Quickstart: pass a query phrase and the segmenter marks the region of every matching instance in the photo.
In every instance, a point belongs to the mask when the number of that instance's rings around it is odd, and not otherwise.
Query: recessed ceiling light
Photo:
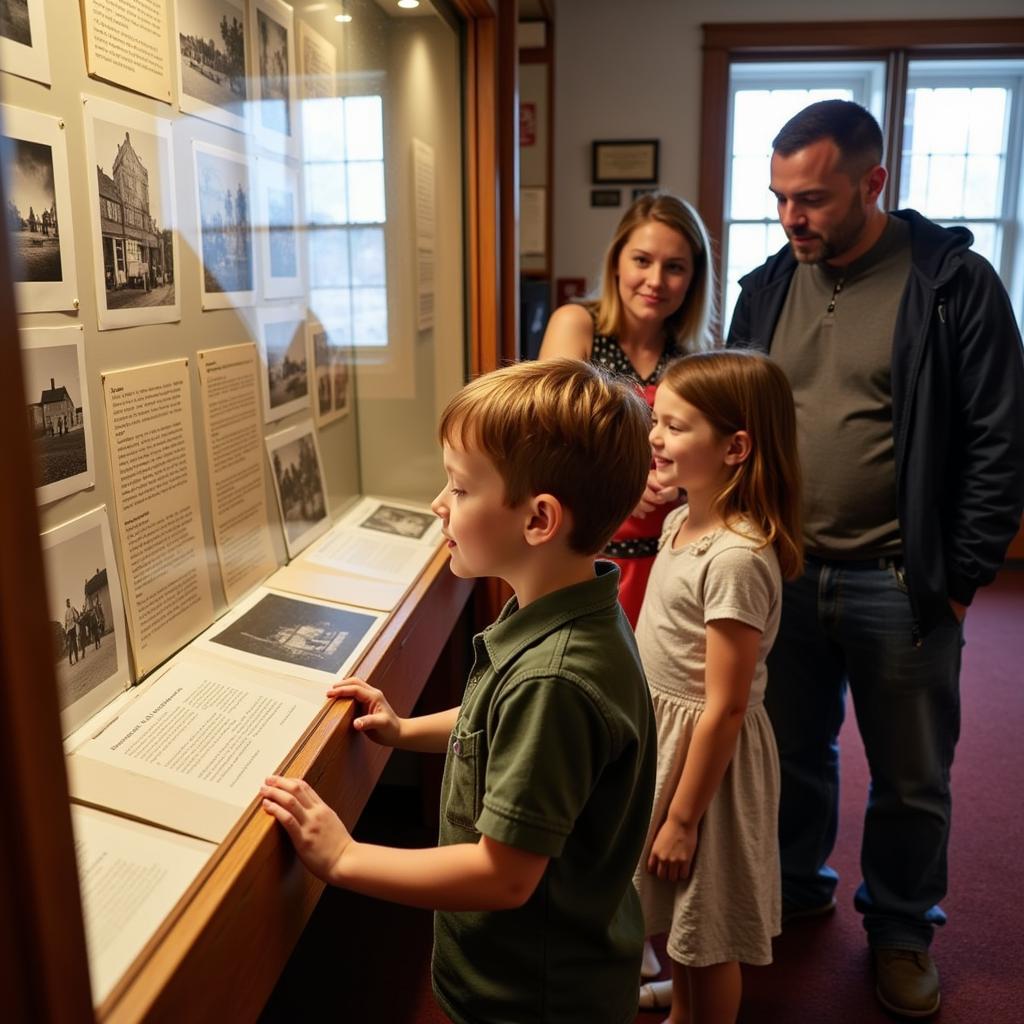
[[[406,9],[412,9],[419,6],[419,0],[398,0],[398,7]]]
[[[334,16],[334,21],[341,23],[347,23],[352,21],[352,15],[345,13],[341,13]]]

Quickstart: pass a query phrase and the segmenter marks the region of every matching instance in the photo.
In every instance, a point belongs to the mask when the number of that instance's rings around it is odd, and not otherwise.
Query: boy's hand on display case
[[[263,809],[278,820],[288,834],[301,861],[313,875],[329,884],[337,877],[336,867],[345,851],[353,841],[348,831],[337,815],[306,782],[300,779],[269,776],[260,790]]]
[[[327,690],[327,696],[332,699],[351,699],[359,702],[365,706],[365,713],[353,721],[353,728],[364,733],[375,742],[387,746],[398,746],[401,736],[401,720],[396,714],[381,691],[368,685],[357,678],[353,677],[334,684]]]

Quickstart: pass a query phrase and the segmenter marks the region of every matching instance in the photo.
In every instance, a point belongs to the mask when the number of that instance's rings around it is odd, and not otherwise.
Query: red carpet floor
[[[950,918],[931,947],[942,978],[943,1006],[937,1019],[943,1024],[1022,1024],[1024,1020],[1024,930],[1016,918],[1024,907],[1024,571],[1008,570],[978,597],[968,616],[961,687],[964,722],[954,770],[953,836],[950,853],[950,895],[943,904]],[[430,915],[330,890],[323,898],[264,1012],[262,1024],[311,1019],[396,1024],[440,1024],[446,1020],[435,1004],[429,986]],[[831,918],[794,925],[776,942],[774,965],[746,972],[742,1024],[874,1024],[892,1020],[876,1005],[862,928],[851,902],[859,877],[857,862],[867,778],[862,748],[851,715],[842,737],[843,788],[840,833],[833,864],[840,874],[839,908]],[[406,823],[414,818],[415,799],[405,808],[385,792],[367,808],[360,827],[368,840],[420,846],[424,831]],[[659,1024],[664,1014],[639,1013],[637,1024]]]

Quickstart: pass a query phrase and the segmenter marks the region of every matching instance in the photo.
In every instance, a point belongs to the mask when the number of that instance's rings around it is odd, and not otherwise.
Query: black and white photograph
[[[261,144],[275,152],[293,152],[295,139],[294,104],[295,61],[294,56],[294,15],[292,7],[280,0],[250,0],[249,17],[252,52],[254,93],[253,100],[253,118]]]
[[[261,241],[262,296],[269,299],[295,297],[303,295],[303,284],[300,269],[300,250],[298,234],[300,221],[299,204],[299,175],[297,169],[281,161],[262,157],[257,160],[258,216],[258,230]]]
[[[77,297],[77,285],[65,134],[58,119],[19,108],[4,106],[0,108],[3,128],[0,137],[0,157],[6,180],[6,226],[11,243],[13,280],[16,286],[18,311],[22,313],[75,309]]]
[[[245,131],[248,93],[246,70],[246,24],[243,0],[176,0],[176,30],[180,110],[239,131]]]
[[[180,321],[180,294],[176,286],[177,234],[170,120],[148,116],[132,108],[87,96],[84,101],[87,146],[91,181],[90,196],[92,210],[99,330]]]
[[[309,341],[308,349],[313,357],[314,399],[318,427],[347,415],[351,406],[351,392],[353,377],[352,367],[353,357],[351,346],[343,343],[341,331],[333,331],[311,316],[307,322]]]
[[[49,606],[49,654],[56,668],[59,703],[65,737],[130,685],[122,597],[104,506],[41,535]]]
[[[43,8],[43,0],[0,0],[0,70],[49,85],[51,81],[46,30]]]
[[[280,669],[283,664],[302,670],[292,673],[318,682],[339,676],[349,668],[376,632],[384,617],[378,613],[314,601],[266,590],[257,590],[240,608],[237,614],[229,613],[227,626],[219,624],[205,635],[210,644],[229,648],[243,656],[241,660],[267,667],[268,660]]]
[[[42,505],[93,486],[94,482],[93,451],[84,352],[84,332],[80,327],[26,329],[20,332],[27,412],[37,479],[37,502]]]
[[[359,523],[360,527],[416,540],[422,539],[439,521],[437,517],[431,513],[423,512],[387,504],[381,504],[368,516]]]
[[[315,432],[311,421],[307,421],[266,439],[274,484],[285,535],[286,546],[290,559],[298,554],[306,545],[326,531],[330,524],[323,473]]]
[[[201,301],[203,309],[220,309],[252,304],[254,297],[255,279],[252,219],[252,194],[248,164],[244,154],[195,141],[193,145],[200,273]]]
[[[265,422],[271,422],[307,408],[310,400],[309,367],[304,308],[288,305],[258,309],[257,341],[263,366],[262,382]]]

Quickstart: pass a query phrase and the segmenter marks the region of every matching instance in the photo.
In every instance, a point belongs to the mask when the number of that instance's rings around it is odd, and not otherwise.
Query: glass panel
[[[1001,88],[976,88],[971,91],[968,151],[977,154],[999,154],[1005,151],[1006,114],[1009,95],[1008,90]]]
[[[346,172],[345,165],[340,163],[307,163],[305,170],[307,219],[310,223],[327,225],[342,224],[348,220],[346,202]]]
[[[961,156],[933,155],[930,160],[929,183],[925,209],[930,217],[959,216],[963,214],[963,195],[966,160]]]
[[[345,98],[345,119],[346,157],[350,160],[371,160],[380,161],[384,160],[383,145],[383,115],[382,98],[378,96],[362,96]]]
[[[731,217],[738,219],[749,219],[775,215],[775,200],[768,187],[769,181],[769,159],[763,153],[756,156],[734,157],[732,164],[732,175],[730,183],[731,199]]]
[[[351,163],[347,164],[348,180],[349,219],[353,223],[380,223],[385,221],[385,187],[383,162]]]
[[[352,266],[351,278],[353,286],[384,285],[386,277],[384,232],[382,228],[365,228],[361,229],[350,229],[350,239]]]
[[[970,155],[967,160],[963,212],[965,216],[972,217],[998,216],[1000,209],[1002,158],[998,156],[980,155]]]

